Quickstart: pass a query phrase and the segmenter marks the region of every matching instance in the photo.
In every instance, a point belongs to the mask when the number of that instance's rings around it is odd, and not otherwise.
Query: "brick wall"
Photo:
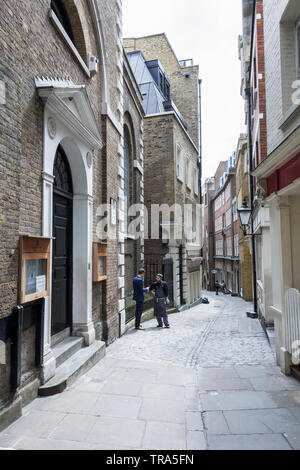
[[[268,155],[291,133],[291,131],[299,124],[297,119],[291,121],[284,129],[280,129],[279,125],[285,114],[292,107],[292,94],[296,91],[291,86],[296,79],[295,62],[295,36],[294,27],[296,18],[300,13],[299,1],[295,0],[264,0],[264,26],[265,48],[266,95],[267,119],[268,137]]]

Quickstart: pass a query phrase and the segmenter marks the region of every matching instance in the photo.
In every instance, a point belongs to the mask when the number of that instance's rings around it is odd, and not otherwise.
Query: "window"
[[[234,238],[234,255],[237,259],[239,256],[239,236],[237,233]]]
[[[182,167],[183,169],[182,155],[182,151],[179,145],[177,145],[176,150],[176,170],[177,178],[182,181],[183,181],[183,174]]]
[[[194,173],[194,191],[195,195],[199,196],[199,173],[197,168]]]
[[[216,256],[223,256],[223,239],[219,239],[221,240],[216,240]]]
[[[124,185],[125,207],[125,230],[127,234],[129,222],[129,216],[128,214],[131,202],[130,179],[130,172],[131,152],[130,135],[127,126],[124,126]]]
[[[215,231],[216,233],[222,231],[223,227],[223,220],[222,216],[217,219],[216,218],[215,227]]]
[[[298,21],[296,25],[296,65],[297,79],[300,80],[300,18],[298,18]]]
[[[186,184],[189,189],[191,189],[191,164],[189,159],[187,156],[186,167]]]
[[[230,227],[231,223],[231,215],[232,213],[230,208],[226,213],[226,228]]]
[[[232,257],[233,253],[232,246],[232,237],[230,237],[226,239],[226,252],[228,257]]]
[[[71,40],[74,45],[75,45],[75,41],[73,32],[70,20],[67,12],[62,0],[52,0],[51,3],[51,8],[54,12]]]
[[[248,152],[246,151],[244,155],[244,174],[247,174],[248,172]]]
[[[226,202],[230,199],[231,195],[231,183],[229,183],[226,189],[225,196]]]

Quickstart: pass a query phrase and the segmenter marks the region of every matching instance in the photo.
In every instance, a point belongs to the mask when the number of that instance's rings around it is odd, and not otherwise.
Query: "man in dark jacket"
[[[141,320],[144,308],[145,298],[144,293],[149,291],[149,288],[144,288],[144,284],[143,281],[145,274],[145,273],[144,269],[140,269],[139,274],[134,278],[133,282],[133,286],[134,294],[133,298],[136,302],[136,315],[135,329],[137,330],[141,330],[143,329],[141,325]]]
[[[156,277],[156,281],[150,286],[149,290],[154,296],[154,310],[158,323],[158,328],[163,328],[163,322],[166,328],[170,328],[166,307],[166,306],[170,304],[169,297],[168,287],[167,282],[163,281],[163,277],[160,273]]]

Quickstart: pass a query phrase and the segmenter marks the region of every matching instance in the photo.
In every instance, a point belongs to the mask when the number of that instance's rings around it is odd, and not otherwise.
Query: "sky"
[[[200,66],[199,78],[203,80],[202,88],[203,174],[204,179],[214,175],[219,161],[228,159],[237,146],[240,133],[245,132],[244,104],[240,95],[241,73],[241,67],[238,57],[238,35],[242,33],[242,0],[176,0],[123,0],[123,37],[137,37],[165,32],[179,60],[193,58],[195,64]]]

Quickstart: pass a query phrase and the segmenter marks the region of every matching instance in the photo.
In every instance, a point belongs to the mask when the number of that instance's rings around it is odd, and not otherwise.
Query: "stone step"
[[[105,342],[97,341],[90,346],[83,348],[78,351],[59,367],[56,370],[56,375],[47,383],[39,388],[39,396],[46,397],[61,393],[79,377],[89,370],[106,355],[106,347]]]
[[[74,354],[78,351],[83,347],[84,339],[85,338],[73,337],[69,337],[62,341],[62,342],[55,345],[52,349],[54,355],[56,359],[56,367],[58,368]]]

